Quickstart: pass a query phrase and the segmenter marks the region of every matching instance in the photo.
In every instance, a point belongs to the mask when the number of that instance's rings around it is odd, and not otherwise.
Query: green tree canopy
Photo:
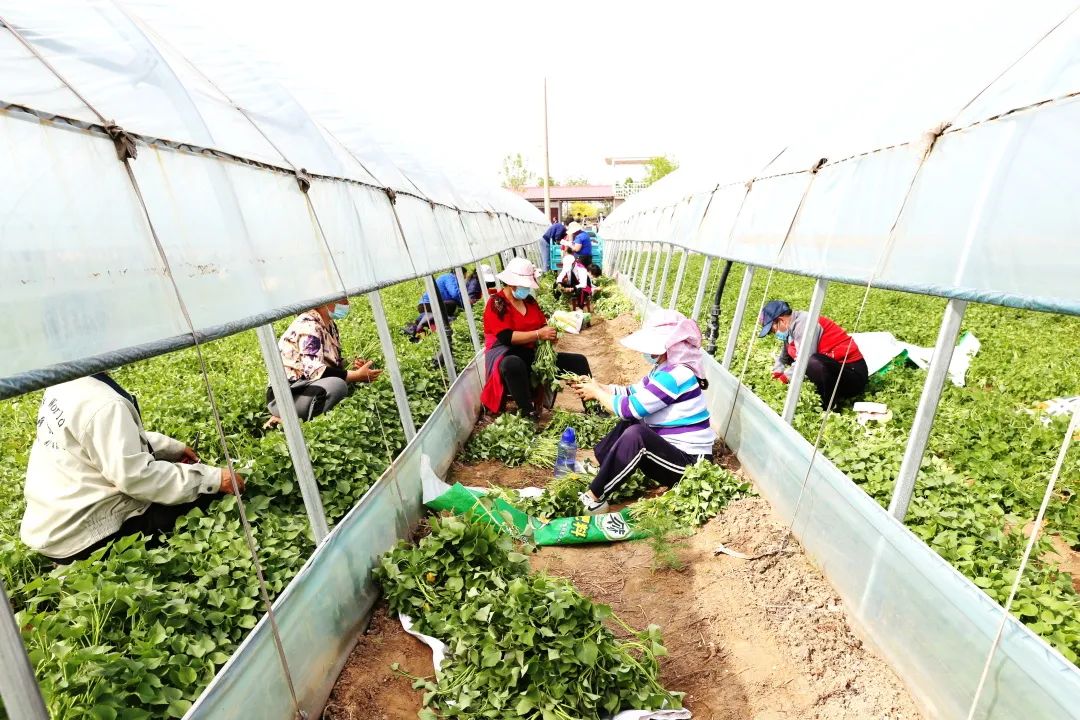
[[[534,174],[528,169],[521,153],[517,153],[512,155],[506,155],[503,161],[502,178],[502,185],[507,188],[518,191],[522,190],[529,182]]]
[[[651,185],[663,177],[677,169],[679,166],[677,161],[666,156],[657,156],[651,158],[646,164],[648,169],[648,173],[644,181],[647,185]]]

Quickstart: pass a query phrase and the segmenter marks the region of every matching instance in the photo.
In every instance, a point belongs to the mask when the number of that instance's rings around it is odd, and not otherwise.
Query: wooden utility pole
[[[549,183],[550,177],[548,135],[547,83],[546,76],[544,79],[544,184],[544,209],[548,224],[552,222],[551,213],[551,196]]]

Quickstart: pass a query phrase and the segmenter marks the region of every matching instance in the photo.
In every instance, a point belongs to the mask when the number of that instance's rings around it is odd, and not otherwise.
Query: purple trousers
[[[642,422],[623,420],[595,446],[594,453],[600,464],[599,471],[590,485],[590,491],[599,499],[606,499],[639,468],[646,476],[667,487],[674,486],[681,478],[687,467],[696,463],[700,456],[690,455],[676,447]]]

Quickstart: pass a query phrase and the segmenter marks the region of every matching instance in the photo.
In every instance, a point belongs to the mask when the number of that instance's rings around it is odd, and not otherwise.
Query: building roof
[[[614,189],[612,185],[576,185],[574,186],[554,186],[550,188],[552,201],[569,201],[610,200],[614,198]],[[544,201],[544,188],[540,186],[527,186],[517,193],[530,201]]]

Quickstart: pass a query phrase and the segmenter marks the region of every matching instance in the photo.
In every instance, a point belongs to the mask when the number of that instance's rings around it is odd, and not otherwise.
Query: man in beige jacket
[[[36,551],[61,563],[84,559],[116,538],[140,532],[153,539],[160,532],[172,532],[176,519],[197,506],[205,508],[216,494],[243,490],[243,479],[225,469],[200,464],[194,451],[178,440],[144,430],[137,401],[104,372],[48,388],[44,395],[37,422],[37,433],[30,455],[25,486],[26,508],[21,527],[22,541]]]

